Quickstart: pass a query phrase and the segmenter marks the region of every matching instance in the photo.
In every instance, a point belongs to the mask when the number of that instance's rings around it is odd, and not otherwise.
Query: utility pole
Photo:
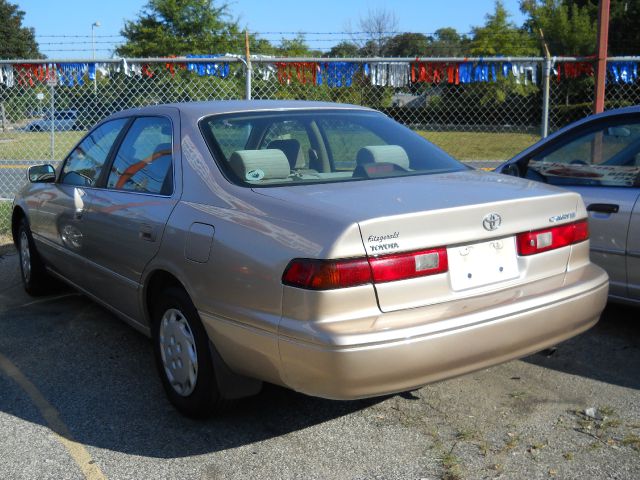
[[[604,111],[605,93],[605,86],[607,62],[609,17],[610,0],[599,0],[598,23],[597,56],[597,60],[595,82],[595,92],[594,113],[600,113]]]

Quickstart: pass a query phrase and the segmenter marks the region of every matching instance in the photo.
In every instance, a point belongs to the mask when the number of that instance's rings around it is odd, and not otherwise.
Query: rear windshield
[[[468,169],[416,133],[379,113],[344,110],[308,110],[293,111],[246,113],[209,116],[200,121],[200,127],[214,157],[227,177],[236,184],[254,187],[326,183],[451,172]]]

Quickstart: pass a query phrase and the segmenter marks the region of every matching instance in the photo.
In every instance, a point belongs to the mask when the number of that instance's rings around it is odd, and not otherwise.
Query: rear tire
[[[17,239],[22,281],[26,292],[34,296],[45,294],[50,278],[47,274],[44,264],[36,249],[27,219],[22,217],[18,230],[18,235]]]
[[[186,416],[194,418],[207,418],[222,408],[225,402],[218,388],[213,364],[209,348],[209,340],[195,307],[185,291],[178,287],[169,287],[161,293],[153,310],[152,337],[157,368],[166,394],[176,409]]]

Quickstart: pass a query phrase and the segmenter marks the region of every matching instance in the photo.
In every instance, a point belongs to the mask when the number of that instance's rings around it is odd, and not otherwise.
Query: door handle
[[[155,232],[153,227],[149,225],[142,225],[139,232],[139,237],[143,240],[154,242],[156,238]]]
[[[591,211],[601,213],[606,213],[610,214],[619,212],[619,205],[615,204],[601,203],[595,203],[587,206],[587,211]]]

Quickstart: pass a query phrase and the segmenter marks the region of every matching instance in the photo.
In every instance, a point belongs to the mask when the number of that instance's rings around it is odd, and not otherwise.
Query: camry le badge
[[[489,231],[493,231],[497,229],[501,224],[502,219],[500,215],[496,213],[492,213],[487,215],[483,218],[483,227]]]

